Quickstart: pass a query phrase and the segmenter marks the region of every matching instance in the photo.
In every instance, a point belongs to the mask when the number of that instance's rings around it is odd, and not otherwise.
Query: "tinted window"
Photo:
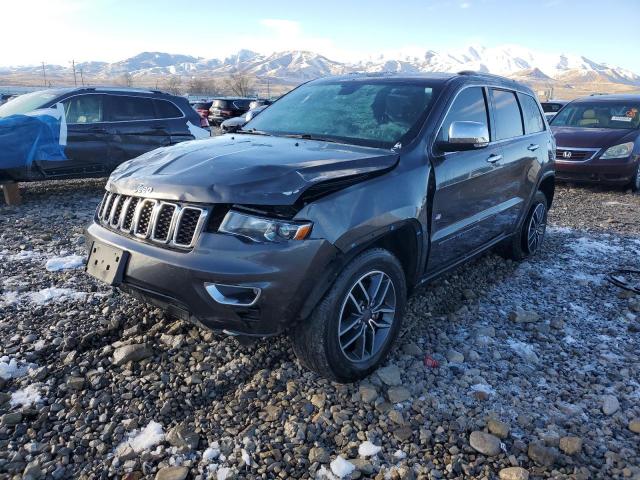
[[[438,139],[442,141],[448,141],[449,137],[449,130],[452,123],[458,121],[470,121],[484,124],[488,127],[487,107],[482,87],[471,87],[461,91],[453,103],[438,135]]]
[[[182,112],[172,103],[168,101],[162,100],[154,100],[155,106],[156,108],[157,118],[177,118],[183,116]]]
[[[390,148],[399,142],[405,143],[411,140],[420,128],[434,97],[434,89],[425,81],[402,81],[381,78],[371,80],[336,80],[305,84],[294,90],[266,109],[247,124],[244,128],[261,130],[278,135],[305,135],[347,143],[377,147]]]
[[[155,115],[153,103],[153,99],[140,97],[122,96],[110,96],[110,121],[129,121],[154,119]]]
[[[519,107],[514,93],[509,91],[499,90],[492,90],[495,112],[496,134],[496,140],[507,139],[523,135],[523,129],[522,120]]]
[[[540,132],[545,129],[544,122],[536,101],[533,97],[525,94],[518,94],[518,96],[522,110],[525,127],[525,132],[527,134]]]
[[[237,100],[233,102],[234,106],[239,109],[248,109],[251,102],[250,100]]]
[[[61,102],[64,106],[66,122],[73,124],[83,124],[101,122],[104,120],[104,96],[92,94],[90,95],[81,95],[72,97]]]
[[[553,113],[559,111],[563,104],[555,103],[544,102],[541,104],[544,112],[549,113]]]
[[[214,102],[213,100],[212,106],[213,108],[217,108],[222,109],[229,108],[229,104],[230,102],[226,100],[215,100]]]

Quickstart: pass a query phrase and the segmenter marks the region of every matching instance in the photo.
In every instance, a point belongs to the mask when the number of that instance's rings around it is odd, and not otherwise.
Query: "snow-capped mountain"
[[[86,75],[98,78],[111,79],[127,73],[136,78],[175,75],[186,77],[203,76],[215,77],[239,73],[265,78],[271,78],[289,82],[298,82],[328,75],[361,71],[368,72],[391,72],[408,73],[431,72],[455,72],[463,70],[472,70],[497,74],[530,81],[575,83],[586,82],[609,82],[640,86],[640,75],[624,69],[593,61],[583,56],[541,53],[516,45],[498,47],[470,46],[464,49],[447,51],[426,50],[422,55],[400,55],[388,57],[383,56],[349,63],[337,62],[317,53],[306,51],[291,51],[277,52],[267,55],[248,50],[242,50],[224,59],[197,57],[156,52],[146,52],[115,63],[87,62],[75,65]],[[0,76],[10,74],[42,74],[41,66],[0,67]],[[70,66],[47,65],[47,74],[54,76],[69,73]]]

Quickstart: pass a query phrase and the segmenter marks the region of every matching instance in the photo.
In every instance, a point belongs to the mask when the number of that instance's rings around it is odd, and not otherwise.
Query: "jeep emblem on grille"
[[[572,156],[572,152],[570,151],[564,151],[562,155],[564,159],[570,159]]]
[[[137,184],[134,191],[137,194],[149,194],[153,191],[153,187],[149,186],[145,186],[144,184]]]

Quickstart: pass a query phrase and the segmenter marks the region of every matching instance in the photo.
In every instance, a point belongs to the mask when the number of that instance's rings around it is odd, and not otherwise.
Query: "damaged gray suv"
[[[495,76],[463,72],[414,76],[378,74],[332,77],[309,82],[288,93],[235,133],[158,149],[121,165],[109,178],[105,195],[87,232],[90,249],[87,270],[90,274],[133,295],[165,308],[169,314],[233,336],[263,337],[288,333],[301,364],[336,381],[352,381],[370,373],[387,355],[401,327],[407,296],[413,289],[494,246],[517,260],[539,250],[554,192],[554,141],[537,100],[526,86]]]

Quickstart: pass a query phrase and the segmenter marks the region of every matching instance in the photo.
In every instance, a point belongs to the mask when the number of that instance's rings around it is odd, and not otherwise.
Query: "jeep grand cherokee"
[[[371,75],[324,78],[302,85],[274,103],[237,133],[156,150],[122,165],[110,177],[103,200],[88,231],[90,250],[87,271],[104,281],[167,309],[171,314],[232,335],[267,336],[288,332],[301,364],[334,380],[349,381],[366,376],[386,357],[400,328],[409,291],[495,245],[508,256],[520,259],[539,250],[554,192],[554,142],[534,94],[525,86],[499,77],[466,72],[415,76]]]

